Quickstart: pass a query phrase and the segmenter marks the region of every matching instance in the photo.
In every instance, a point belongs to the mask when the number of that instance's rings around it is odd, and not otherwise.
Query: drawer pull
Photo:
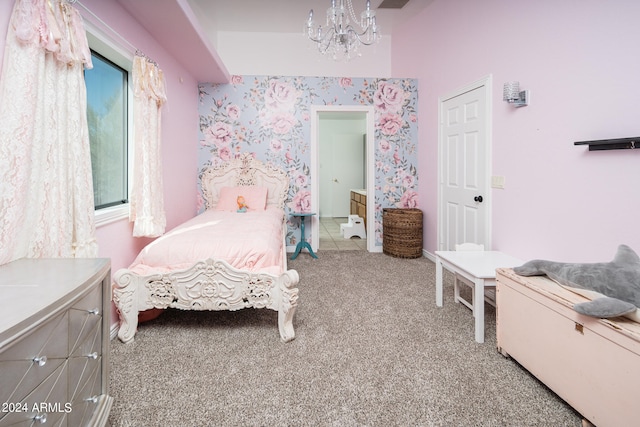
[[[583,325],[576,322],[575,325],[575,331],[579,332],[580,334],[584,334]]]
[[[92,359],[94,359],[94,360],[98,358],[98,353],[96,352],[94,352],[89,354],[85,357]]]
[[[47,420],[47,414],[45,413],[38,413],[34,418],[34,420],[41,424],[45,424]]]
[[[91,403],[95,403],[94,404],[98,402],[98,400],[99,400],[97,396],[94,396],[90,397],[84,400]]]
[[[99,309],[95,308],[93,309],[87,310],[89,314],[95,315],[99,315],[100,313]]]
[[[45,356],[40,356],[32,359],[34,363],[41,367],[45,365],[47,361],[47,357]],[[45,421],[46,423],[46,418]]]

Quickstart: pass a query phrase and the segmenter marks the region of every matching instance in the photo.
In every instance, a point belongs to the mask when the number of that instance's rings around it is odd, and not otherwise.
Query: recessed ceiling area
[[[389,49],[393,28],[400,26],[424,10],[434,0],[371,0],[371,8],[376,10],[376,19],[383,41],[380,45],[382,54],[388,55],[384,61],[376,61],[374,56],[366,57],[349,65],[326,61],[316,61],[315,51],[300,43],[311,7],[321,23],[332,0],[116,0],[171,53],[184,64],[199,82],[225,83],[229,81],[231,71],[236,74],[283,74],[280,64],[286,64],[288,70],[299,75],[350,76],[370,75],[372,71],[379,76],[389,75],[389,70],[383,64],[388,64]],[[358,15],[366,9],[366,0],[353,0],[354,13]],[[382,3],[407,1],[402,8],[378,8]],[[264,44],[257,43],[252,33],[265,33],[265,37],[259,37]],[[297,70],[293,58],[304,58]],[[292,49],[281,49],[285,45],[292,46]],[[256,69],[256,62],[262,66]]]
[[[204,26],[211,25],[217,31],[260,32],[291,33],[302,32],[304,23],[308,17],[311,8],[318,20],[324,19],[326,9],[331,6],[331,0],[191,0],[187,0]],[[384,35],[389,35],[393,28],[413,16],[434,0],[371,0],[371,6],[376,12],[376,19]],[[366,7],[366,0],[353,0],[354,11],[357,17]],[[382,3],[384,8],[378,10]]]

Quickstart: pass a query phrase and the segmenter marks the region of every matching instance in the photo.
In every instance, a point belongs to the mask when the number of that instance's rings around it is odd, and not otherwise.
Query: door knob
[[[479,196],[474,197],[474,201],[479,202],[477,203],[482,203],[483,199],[483,198],[481,195]]]

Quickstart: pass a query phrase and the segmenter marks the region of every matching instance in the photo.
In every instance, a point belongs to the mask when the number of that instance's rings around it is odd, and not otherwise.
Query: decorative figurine
[[[242,213],[248,212],[247,211],[248,207],[246,203],[245,198],[242,196],[238,196],[237,199],[237,203],[238,207],[237,212]]]

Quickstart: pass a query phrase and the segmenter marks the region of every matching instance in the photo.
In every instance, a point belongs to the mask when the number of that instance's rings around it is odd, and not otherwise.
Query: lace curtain
[[[24,257],[97,257],[97,244],[95,238],[94,209],[90,148],[86,112],[86,92],[82,67],[92,68],[91,57],[81,17],[77,10],[65,2],[57,0],[16,0],[8,28],[0,87],[0,265]]]
[[[134,221],[133,236],[138,237],[157,237],[164,233],[166,225],[166,218],[164,209],[161,148],[161,107],[166,101],[165,84],[163,72],[159,69],[155,63],[142,56],[136,55],[133,65],[134,103],[134,153],[133,180],[130,198],[130,221]]]

